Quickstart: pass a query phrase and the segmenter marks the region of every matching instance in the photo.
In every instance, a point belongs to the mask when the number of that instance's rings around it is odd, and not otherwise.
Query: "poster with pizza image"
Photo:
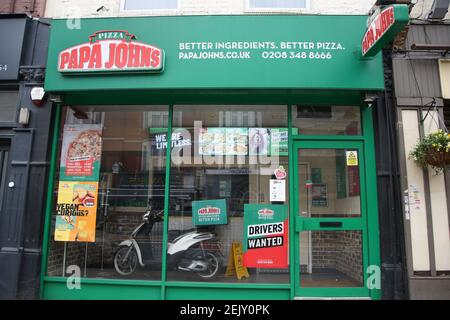
[[[96,218],[98,190],[98,182],[89,182],[83,181],[79,182],[67,181],[59,181],[58,195],[56,207],[56,212],[55,233],[54,237],[55,241],[68,241],[91,242],[95,242]]]
[[[288,222],[287,207],[283,205],[246,204],[244,207],[244,242],[243,246],[244,256],[244,266],[252,268],[288,268]]]
[[[80,124],[76,125],[65,125],[64,128],[60,167],[60,181],[98,181],[101,161],[102,143],[102,125],[94,124]]]

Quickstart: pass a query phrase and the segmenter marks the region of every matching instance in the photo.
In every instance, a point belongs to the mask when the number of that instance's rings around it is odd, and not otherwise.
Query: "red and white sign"
[[[59,53],[58,62],[58,71],[63,73],[80,72],[162,72],[164,65],[164,51],[154,46],[135,41],[135,36],[126,31],[118,30],[107,30],[105,31],[98,31],[89,37],[89,42],[85,43],[66,49]]]
[[[207,208],[202,208],[198,210],[198,214],[201,215],[214,215],[221,214],[221,212],[220,208],[212,207],[205,207]]]
[[[395,21],[394,7],[390,6],[382,11],[377,15],[375,17],[369,26],[363,38],[362,45],[362,55],[364,56],[391,27],[394,25]]]

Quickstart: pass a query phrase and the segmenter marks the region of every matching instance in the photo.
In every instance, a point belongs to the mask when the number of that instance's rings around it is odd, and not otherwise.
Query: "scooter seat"
[[[168,233],[168,241],[171,242],[181,235],[184,234],[186,234],[194,231],[197,229],[189,229],[185,230],[169,230]]]

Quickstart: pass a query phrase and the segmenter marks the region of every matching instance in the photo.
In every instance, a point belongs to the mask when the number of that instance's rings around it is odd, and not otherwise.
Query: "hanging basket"
[[[438,170],[444,170],[450,166],[450,152],[446,152],[445,150],[440,151],[433,148],[429,148],[425,153],[424,157],[427,164]]]

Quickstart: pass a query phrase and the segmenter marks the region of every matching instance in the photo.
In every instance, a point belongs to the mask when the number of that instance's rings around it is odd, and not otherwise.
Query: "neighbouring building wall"
[[[418,0],[411,13],[411,19],[426,19],[426,18],[432,7],[434,0]],[[447,13],[445,19],[449,19],[450,17],[450,13]]]
[[[416,272],[430,271],[430,257],[428,239],[428,229],[425,196],[424,190],[425,190],[423,175],[423,171],[421,167],[417,166],[413,160],[406,159],[406,173],[408,182],[407,187],[408,193],[404,194],[409,197],[409,214],[407,211],[406,220],[409,220],[409,225],[411,236],[411,246],[413,270]],[[403,126],[403,131],[404,147],[405,151],[411,150],[420,138],[419,127],[419,122],[417,110],[405,110],[402,112]]]
[[[3,180],[7,184],[13,182],[13,187],[1,188],[0,231],[0,299],[35,299],[39,297],[40,268],[41,263],[42,245],[47,179],[49,167],[49,138],[51,134],[53,109],[50,100],[45,97],[41,106],[36,106],[31,99],[31,90],[35,87],[43,87],[44,83],[50,26],[46,19],[33,19],[23,14],[0,16],[0,21],[4,22],[1,27],[12,35],[17,33],[11,20],[24,23],[24,27],[19,34],[24,34],[23,45],[20,50],[15,51],[12,55],[21,57],[17,62],[19,67],[17,74],[0,82],[0,93],[4,90],[9,91],[12,87],[18,92],[17,99],[13,106],[13,117],[0,129],[0,140],[7,143],[9,147],[9,155]],[[29,115],[28,124],[18,124],[19,108],[28,109]],[[0,46],[0,51],[7,49],[9,44]],[[4,121],[4,113],[0,113],[2,117]]]
[[[179,10],[130,11],[132,12],[121,11],[121,0],[106,0],[102,1],[80,0],[47,0],[47,6],[45,12],[45,16],[55,18],[84,17],[100,17],[123,16],[154,15],[203,15],[226,14],[249,14],[256,13],[262,10],[248,9],[246,0],[179,0]],[[329,0],[309,0],[309,5],[306,9],[288,10],[272,10],[276,13],[280,13],[323,14],[362,15],[367,14],[375,2],[375,0],[345,0],[341,1]],[[264,9],[265,14],[272,12]]]
[[[0,3],[0,14],[24,13],[31,15],[31,16],[40,17],[44,15],[46,4],[46,0],[2,0]]]
[[[424,169],[408,158],[410,152],[422,136],[440,129],[445,129],[444,118],[444,111],[447,107],[441,88],[441,78],[439,64],[440,59],[449,59],[450,55],[446,52],[438,50],[414,50],[412,45],[450,45],[450,25],[447,20],[436,24],[426,20],[420,21],[412,20],[404,46],[393,52],[393,75],[395,91],[395,99],[398,109],[399,149],[402,156],[401,162],[402,170],[402,188],[404,192],[404,214],[410,295],[411,299],[450,299],[450,246],[449,203],[447,186],[448,172],[437,176],[433,169]]]

